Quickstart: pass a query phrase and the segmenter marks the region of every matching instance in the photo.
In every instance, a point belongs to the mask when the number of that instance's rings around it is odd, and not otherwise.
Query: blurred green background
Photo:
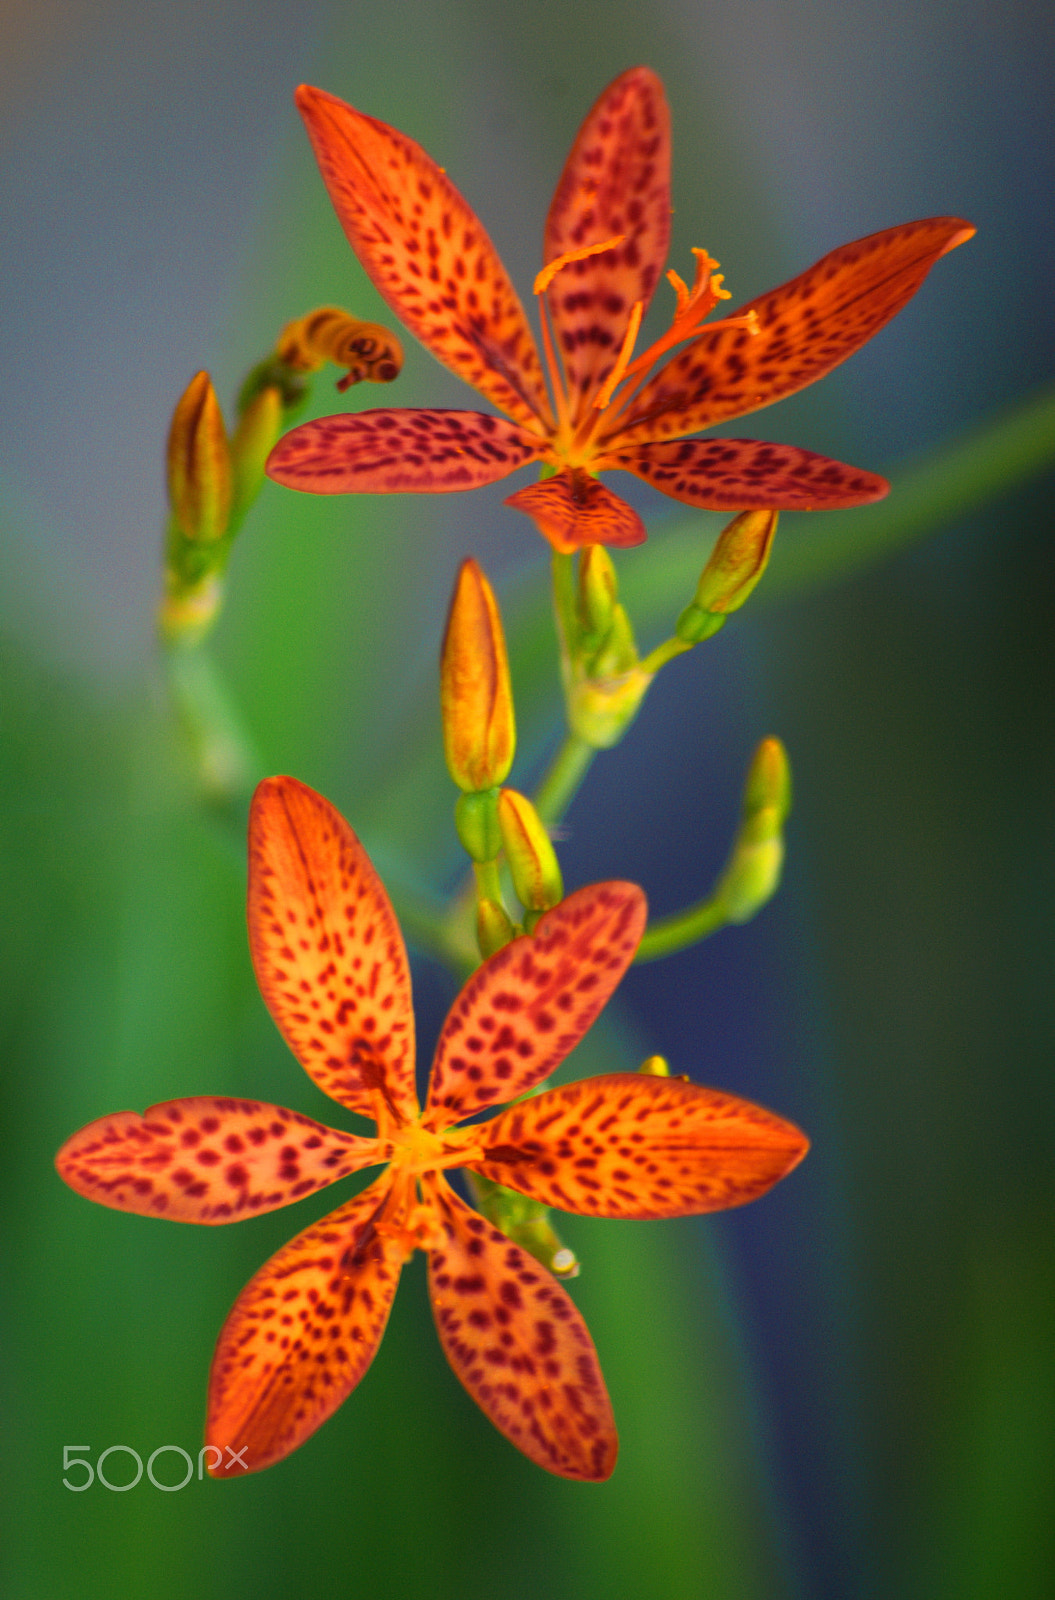
[[[0,852],[6,1316],[5,1594],[16,1600],[344,1595],[382,1600],[848,1600],[1041,1600],[1055,1580],[1055,1247],[1052,1226],[1052,481],[1035,476],[896,555],[831,581],[793,582],[823,519],[788,516],[780,534],[790,562],[717,639],[665,671],[625,745],[597,763],[569,816],[562,854],[570,886],[615,874],[640,880],[660,913],[706,891],[726,852],[749,750],[768,732],[786,740],[797,780],[786,888],[755,923],[632,974],[574,1070],[606,1070],[660,1050],[678,1071],[770,1104],[811,1131],[815,1151],[790,1181],[743,1214],[665,1224],[566,1223],[585,1270],[574,1286],[604,1364],[623,1441],[617,1475],[602,1488],[551,1480],[508,1447],[460,1390],[435,1341],[419,1257],[408,1270],[381,1351],[363,1386],[311,1443],[274,1470],[242,1482],[72,1493],[62,1484],[64,1445],[198,1448],[211,1347],[233,1296],[273,1249],[329,1206],[326,1195],[230,1230],[170,1227],[92,1207],[62,1187],[50,1163],[67,1134],[103,1112],[206,1091],[270,1098],[327,1120],[334,1110],[286,1052],[254,989],[244,932],[242,851],[198,803],[152,652],[167,416],[193,371],[207,366],[225,403],[285,320],[327,300],[378,317],[381,306],[338,231],[291,103],[296,82],[313,81],[418,137],[475,205],[526,295],[549,196],[581,116],[615,73],[641,60],[662,73],[673,105],[675,266],[685,274],[693,244],[717,254],[736,305],[849,239],[915,216],[957,212],[978,224],[978,239],[941,264],[899,320],[821,386],[730,431],[792,441],[892,475],[1051,382],[1054,25],[1044,4],[667,0],[408,0],[397,8],[312,1],[4,0],[0,81],[4,426],[0,440]],[[497,487],[466,497],[323,502],[267,488],[239,540],[217,652],[268,771],[294,772],[338,803],[395,880],[445,891],[459,866],[435,708],[435,655],[457,560],[476,554],[514,617],[528,616],[546,581],[545,549]],[[527,714],[516,780],[525,787],[555,735],[553,658],[524,626],[514,636],[513,676]],[[473,404],[462,387],[415,346],[394,403]],[[640,492],[654,539],[620,561],[630,586],[686,522]],[[447,975],[425,960],[414,967],[426,1047],[454,990]],[[316,384],[316,412],[339,408],[328,381]],[[699,517],[700,563],[719,522]]]

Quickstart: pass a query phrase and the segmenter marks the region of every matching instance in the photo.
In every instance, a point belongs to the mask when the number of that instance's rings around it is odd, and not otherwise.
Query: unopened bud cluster
[[[515,750],[515,720],[507,652],[499,608],[489,582],[475,561],[465,560],[457,576],[441,652],[440,691],[445,757],[450,775],[462,791],[454,812],[459,839],[477,869],[477,937],[483,955],[491,954],[521,931],[503,907],[497,861],[503,854],[515,893],[524,911],[524,927],[530,929],[544,911],[558,904],[563,896],[563,882],[554,847],[534,806],[522,793],[502,785],[511,768]]]
[[[619,602],[617,574],[607,550],[599,544],[585,547],[579,555],[576,604],[576,634],[570,645],[565,673],[569,724],[572,731],[594,749],[610,748],[621,739],[636,714],[654,675],[641,667],[631,621],[625,607]]]
[[[329,360],[348,369],[338,388],[363,379],[385,383],[398,375],[403,360],[399,341],[383,327],[360,322],[338,308],[323,307],[283,329],[276,349],[248,374],[237,401],[238,423],[230,438],[209,374],[198,372],[176,405],[168,436],[166,462],[170,513],[166,550],[165,591],[159,618],[162,635],[172,643],[194,644],[216,620],[222,599],[222,580],[234,536],[263,483],[266,461],[282,430],[308,397],[306,376]]]

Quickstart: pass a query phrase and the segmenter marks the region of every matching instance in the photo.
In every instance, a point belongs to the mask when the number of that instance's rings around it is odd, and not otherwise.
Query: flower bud
[[[791,797],[790,770],[785,750],[779,740],[771,738],[761,742],[752,759],[745,785],[741,823],[731,856],[715,889],[715,898],[721,901],[728,921],[741,924],[751,919],[771,897],[779,885],[784,853],[782,826],[790,808]]]
[[[515,747],[515,727],[511,686],[505,642],[498,606],[489,583],[474,560],[463,561],[454,590],[441,655],[441,705],[447,767],[456,784],[467,793],[489,789],[502,782],[511,768]]]
[[[597,680],[612,678],[629,672],[636,666],[639,659],[632,626],[627,612],[620,603],[613,607],[607,633],[601,646],[589,663],[589,676]]]
[[[679,617],[676,628],[678,637],[688,643],[697,643],[719,630],[728,614],[740,608],[746,601],[761,578],[767,564],[778,519],[777,511],[768,509],[743,512],[727,525],[721,534],[699,581],[693,601]]]
[[[662,1077],[670,1077],[669,1063],[661,1055],[652,1055],[644,1060],[638,1069],[640,1074]]]
[[[208,374],[202,370],[192,380],[175,408],[167,442],[167,477],[170,502],[179,531],[190,541],[205,544],[218,542],[228,529],[232,502],[232,473],[230,453],[222,413]]]
[[[743,801],[744,819],[772,808],[777,812],[779,822],[783,823],[791,808],[791,780],[790,765],[785,748],[779,739],[770,737],[761,741],[753,754],[745,782]]]
[[[258,391],[244,410],[231,443],[231,454],[234,478],[233,499],[235,517],[240,516],[254,500],[264,482],[264,464],[279,435],[282,425],[282,397],[278,387],[268,386]]]
[[[528,911],[544,911],[558,904],[563,897],[563,880],[553,845],[534,807],[526,797],[511,789],[502,789],[498,799],[498,818],[507,861],[518,898]]]
[[[611,558],[603,545],[586,545],[580,553],[578,568],[579,607],[582,624],[586,634],[603,639],[611,627],[618,594],[617,576]]]

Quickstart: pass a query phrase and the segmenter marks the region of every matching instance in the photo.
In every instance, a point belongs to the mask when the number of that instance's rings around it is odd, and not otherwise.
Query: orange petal
[[[638,545],[646,539],[647,532],[641,518],[628,504],[586,472],[565,470],[556,476],[528,486],[507,498],[504,503],[532,517],[540,531],[558,552],[567,554],[590,544],[604,544],[623,547]]]
[[[719,511],[741,511],[753,509],[798,510],[830,509],[860,505],[883,498],[890,490],[884,478],[797,447],[751,440],[721,438],[704,440],[676,440],[665,444],[653,443],[615,452],[604,463],[635,474],[665,494],[686,504]]]
[[[485,1158],[470,1165],[492,1180],[563,1210],[606,1217],[649,1219],[708,1212],[744,1204],[761,1196],[801,1160],[809,1146],[806,1137],[792,1124],[750,1102],[681,1080],[637,1074],[612,1074],[563,1085],[513,1106],[485,1125]]]
[[[535,1086],[564,1059],[591,1026],[629,966],[644,929],[647,911],[644,894],[636,885],[613,881],[581,888],[540,919],[533,934],[521,936],[489,958],[467,981],[447,1017],[436,1049],[425,1126],[440,1130],[479,1110],[512,1099]]]
[[[458,1378],[498,1429],[531,1460],[556,1475],[586,1481],[603,1481],[612,1474],[618,1445],[613,1415],[595,1350],[582,1317],[564,1289],[535,1260],[457,1198],[441,1179],[429,1183],[438,1208],[444,1241],[430,1252],[428,1285],[442,1346]]]
[[[505,477],[541,455],[540,441],[505,419],[468,411],[380,409],[353,414],[341,414],[305,423],[283,436],[268,458],[266,470],[270,478],[291,488],[316,493],[434,493],[473,489]]]
[[[377,1142],[332,1129],[292,1111],[266,1103],[215,1097],[193,1097],[152,1106],[143,1116],[129,1110],[102,1118],[84,1127],[64,1144],[55,1161],[64,1181],[78,1193],[101,1204],[137,1214],[203,1224],[222,1224],[288,1205],[350,1173],[384,1160]]]
[[[268,1261],[240,1294],[220,1334],[210,1373],[205,1443],[225,1453],[213,1467],[213,1476],[236,1476],[271,1465],[296,1449],[331,1415],[356,1386],[375,1355],[386,1324],[405,1255],[402,1243],[375,1230],[374,1225],[388,1195],[388,1175],[298,1236]]]
[[[318,89],[302,85],[296,95],[329,195],[350,243],[383,298],[433,355],[513,418],[527,424],[552,421],[535,342],[521,304],[494,247],[471,208],[432,159],[409,137]]]
[[[737,320],[750,310],[757,314],[759,332],[714,324],[668,362],[640,392],[606,437],[615,445],[679,437],[752,412],[807,387],[850,356],[892,318],[916,292],[937,259],[973,235],[974,228],[957,218],[932,218],[889,229],[832,251],[799,277],[739,308]]]
[[[626,235],[619,246],[562,268],[549,291],[548,302],[566,368],[574,416],[578,416],[613,367],[635,301],[649,305],[667,257],[670,227],[670,147],[669,114],[662,84],[651,70],[641,67],[624,72],[604,91],[584,121],[563,170],[547,217],[543,257],[547,264],[570,251],[619,235]]]
[[[418,1113],[414,1081],[414,1026],[407,958],[398,922],[382,885],[355,833],[331,804],[307,786],[288,776],[262,781],[254,796],[250,814],[248,918],[252,957],[261,993],[278,1027],[305,1070],[326,1094],[353,1110],[376,1118],[379,1096],[395,1118],[409,1121]]]

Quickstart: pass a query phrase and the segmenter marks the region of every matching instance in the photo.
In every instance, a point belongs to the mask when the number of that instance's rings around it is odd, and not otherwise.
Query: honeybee
[[[360,381],[390,382],[398,376],[403,363],[403,351],[398,338],[384,326],[360,320],[339,307],[323,306],[284,326],[277,342],[276,353],[280,360],[296,370],[315,371],[328,361],[348,369],[336,386],[342,392]]]

